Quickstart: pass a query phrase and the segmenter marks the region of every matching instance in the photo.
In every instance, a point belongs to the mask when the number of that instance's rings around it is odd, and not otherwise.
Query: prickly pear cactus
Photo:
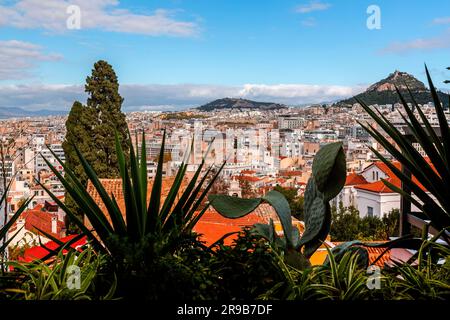
[[[327,145],[321,148],[314,158],[312,169],[312,175],[308,182],[305,192],[304,201],[305,230],[299,244],[300,247],[304,247],[303,252],[308,259],[321,245],[329,233],[331,224],[331,210],[329,201],[339,194],[345,183],[346,173],[346,164],[344,151],[340,142],[336,142]]]
[[[274,207],[283,227],[284,239],[276,237],[273,222],[268,225],[256,224],[253,230],[271,242],[285,249],[285,258],[287,263],[301,270],[310,266],[309,259],[326,238],[330,230],[331,220],[331,212],[329,201],[337,195],[345,184],[346,172],[345,154],[341,142],[329,144],[321,148],[314,158],[311,177],[308,182],[305,193],[305,230],[301,238],[297,229],[292,227],[292,219],[289,204],[281,193],[272,190],[265,197],[253,199],[244,199],[223,195],[210,195],[209,200],[211,205],[222,215],[228,218],[236,218],[244,216],[255,210],[260,203],[267,202]]]

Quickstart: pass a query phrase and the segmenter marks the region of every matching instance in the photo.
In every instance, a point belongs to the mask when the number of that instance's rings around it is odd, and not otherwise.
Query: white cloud
[[[410,41],[400,42],[395,42],[382,49],[380,53],[406,53],[419,50],[426,51],[438,49],[450,48],[450,28],[443,33],[441,35],[429,38],[418,38]]]
[[[151,14],[138,14],[134,13],[129,10],[120,8],[119,0],[18,0],[9,5],[0,5],[0,26],[4,25],[24,29],[40,28],[54,32],[63,32],[68,31],[66,22],[70,15],[66,10],[71,5],[78,5],[81,11],[81,29],[98,29],[108,31],[140,34],[152,36],[160,36],[164,35],[185,37],[194,36],[198,33],[198,27],[195,22],[179,21],[174,18],[174,12],[160,9]]]
[[[304,14],[305,13],[309,13],[315,11],[321,11],[329,9],[331,6],[331,4],[325,3],[323,3],[319,1],[311,1],[307,4],[305,4],[297,6],[295,10],[296,10],[296,12]]]
[[[306,27],[313,27],[317,25],[317,23],[315,19],[311,17],[301,21],[301,24]]]
[[[120,92],[124,99],[123,110],[130,110],[180,109],[188,107],[195,107],[215,99],[226,97],[237,97],[260,101],[277,102],[291,105],[307,103],[316,103],[326,101],[331,101],[348,97],[363,91],[366,87],[358,86],[310,85],[304,84],[279,84],[275,85],[257,84],[249,84],[232,86],[214,85],[188,84],[162,85],[157,84],[141,85],[128,84],[120,86]],[[78,100],[84,103],[86,99],[83,85],[56,85],[30,84],[28,85],[8,85],[0,86],[0,107],[18,107],[28,110],[39,110],[43,109],[58,110],[69,110],[74,101]]]
[[[32,43],[14,40],[9,40],[7,41],[0,41],[0,80],[17,80],[29,77],[32,70],[36,67],[36,63],[40,61],[53,61],[62,59],[60,55],[52,54],[44,54],[41,47]]]
[[[441,18],[436,18],[433,20],[433,24],[450,24],[450,17],[439,17]]]

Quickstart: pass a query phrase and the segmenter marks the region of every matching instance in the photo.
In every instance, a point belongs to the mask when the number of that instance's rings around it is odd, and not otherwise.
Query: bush
[[[242,300],[254,299],[268,290],[277,282],[283,278],[277,265],[276,257],[273,253],[273,249],[267,240],[254,232],[249,227],[245,227],[238,235],[231,246],[227,246],[222,243],[217,244],[214,249],[214,252],[211,263],[211,268],[217,276],[218,286],[220,288],[219,299],[229,300],[233,299]]]
[[[300,220],[304,220],[304,197],[302,196],[298,196],[297,193],[297,189],[293,188],[285,188],[278,185],[273,189],[283,194],[288,202],[290,207],[292,216]]]
[[[354,207],[343,207],[342,203],[340,203],[339,208],[333,207],[332,210],[332,221],[330,234],[331,234],[332,241],[351,241],[356,239],[369,241],[380,240],[387,240],[391,237],[398,236],[399,224],[399,216],[400,214],[398,209],[394,209],[380,219],[377,217],[368,217],[368,216],[361,218],[358,210]]]

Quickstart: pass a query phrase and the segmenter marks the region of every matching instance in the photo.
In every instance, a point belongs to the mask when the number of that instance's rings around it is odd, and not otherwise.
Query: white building
[[[338,205],[339,201],[343,203],[344,207],[353,206],[359,210],[361,217],[370,216],[375,216],[380,218],[388,213],[393,209],[400,209],[400,195],[387,187],[381,179],[385,179],[397,187],[401,188],[401,181],[383,162],[379,161],[371,164],[367,167],[359,174],[352,173],[347,177],[345,186],[338,196],[333,201],[333,205]],[[400,170],[401,164],[396,161],[393,164]],[[420,211],[413,204],[412,211]]]
[[[281,129],[298,129],[303,128],[306,122],[306,121],[303,117],[287,115],[283,115],[283,116],[278,117],[278,128]]]
[[[62,171],[62,167],[57,160],[53,155],[51,149],[55,154],[64,163],[65,159],[64,151],[61,144],[53,144],[49,146],[50,150],[46,148],[42,148],[40,152],[36,155],[35,160],[35,174],[38,179],[40,172],[45,171],[50,171],[50,169],[44,160],[44,158],[50,162],[57,170]]]

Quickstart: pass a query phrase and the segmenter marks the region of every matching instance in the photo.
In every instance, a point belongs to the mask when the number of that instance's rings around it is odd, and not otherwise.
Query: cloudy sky
[[[0,0],[0,108],[19,107],[29,110],[69,110],[74,100],[86,101],[83,84],[95,61],[103,59],[111,63],[119,77],[125,110],[161,109],[168,110],[195,106],[221,97],[237,97],[290,104],[301,104],[335,100],[353,95],[397,69],[411,73],[423,81],[423,63],[427,62],[437,84],[449,77],[445,70],[450,64],[450,1],[328,0],[247,0],[156,0],[142,1],[134,0]],[[368,29],[367,24],[374,16],[368,8],[375,3],[380,10],[380,29]]]

